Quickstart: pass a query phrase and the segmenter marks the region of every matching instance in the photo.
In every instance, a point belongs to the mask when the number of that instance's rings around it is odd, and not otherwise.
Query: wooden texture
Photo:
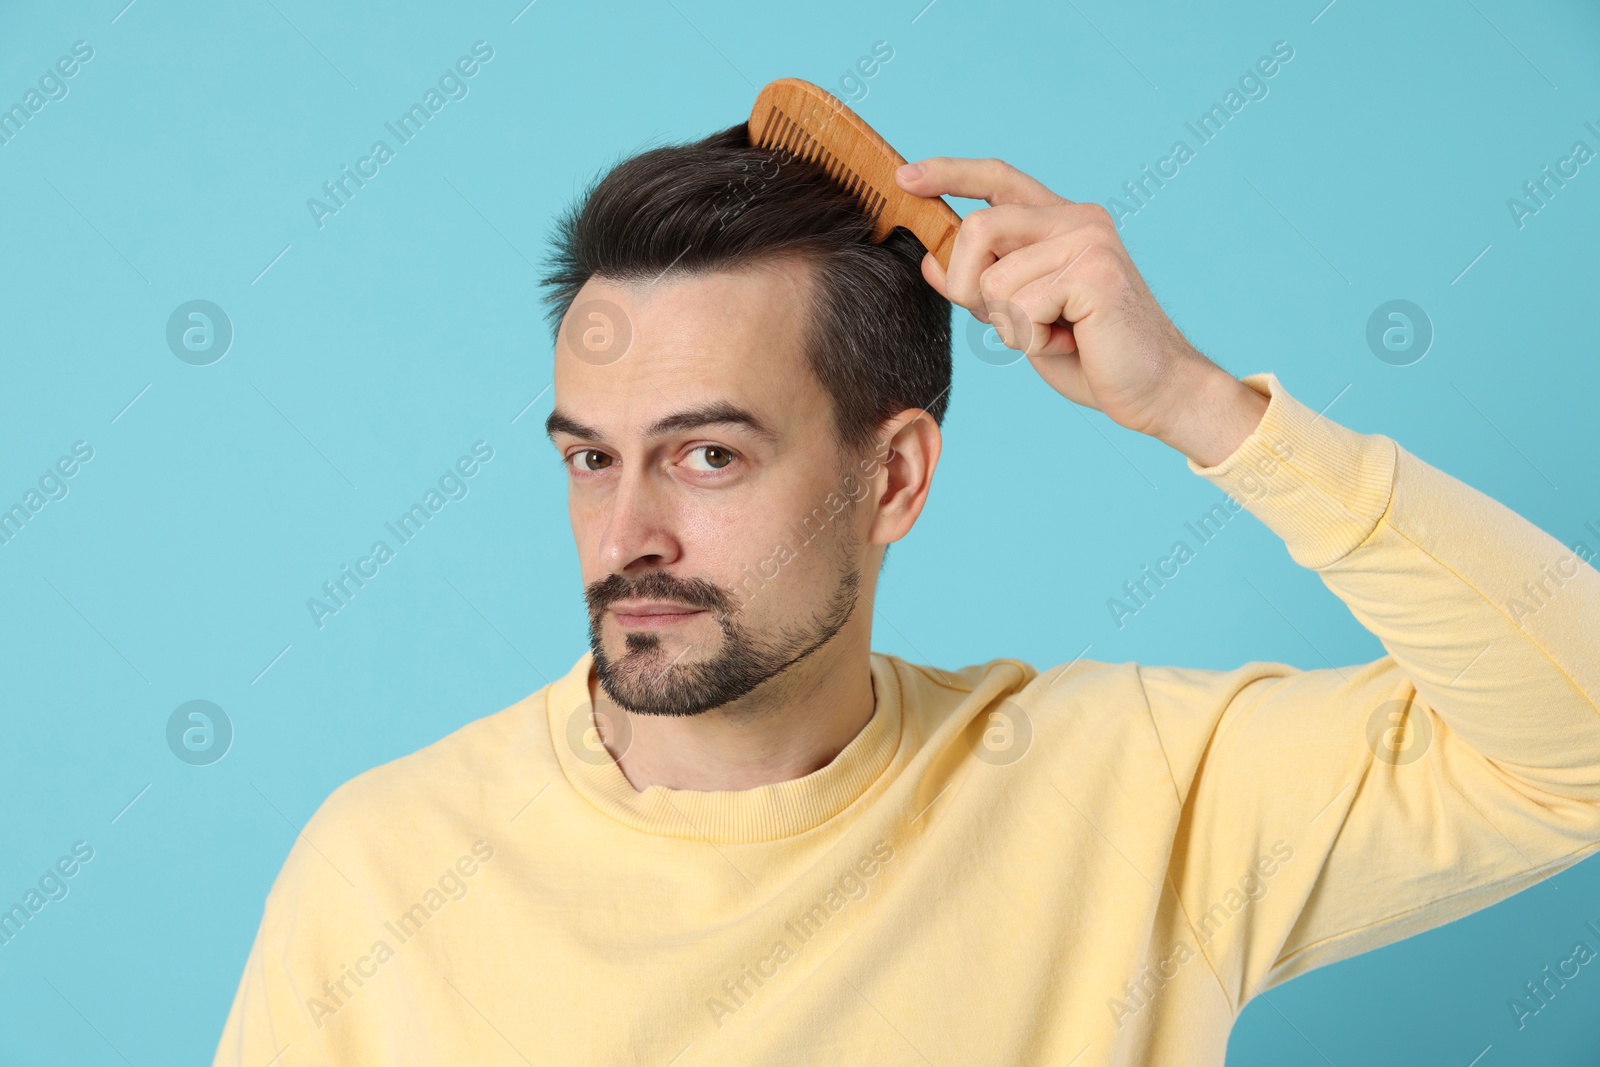
[[[834,95],[803,79],[785,78],[771,82],[758,93],[748,125],[753,145],[785,150],[800,158],[820,163],[834,179],[856,194],[866,212],[875,219],[874,239],[882,242],[896,225],[909,229],[946,270],[960,218],[942,197],[920,198],[899,188],[893,172],[907,161],[859,116]]]

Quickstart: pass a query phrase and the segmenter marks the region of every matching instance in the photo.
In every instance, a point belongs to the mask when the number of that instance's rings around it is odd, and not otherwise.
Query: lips
[[[634,616],[649,615],[694,613],[704,609],[676,603],[664,602],[624,602],[613,604],[612,610],[619,614]]]
[[[674,625],[705,613],[704,609],[690,607],[685,605],[656,602],[614,605],[611,610],[620,625],[637,628],[649,628]]]

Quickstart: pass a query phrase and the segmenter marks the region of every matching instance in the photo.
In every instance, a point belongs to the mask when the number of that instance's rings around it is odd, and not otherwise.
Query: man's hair
[[[579,289],[593,275],[617,281],[650,281],[666,274],[691,275],[743,268],[786,254],[800,255],[811,264],[814,282],[804,345],[812,370],[833,400],[836,438],[844,452],[862,456],[875,445],[883,422],[905,408],[923,408],[940,424],[947,406],[952,375],[950,304],[921,277],[919,265],[925,249],[909,231],[897,228],[881,244],[872,242],[873,224],[853,195],[816,164],[777,149],[753,147],[744,122],[698,141],[649,149],[617,164],[580,196],[557,221],[544,286],[547,319],[554,337]]]

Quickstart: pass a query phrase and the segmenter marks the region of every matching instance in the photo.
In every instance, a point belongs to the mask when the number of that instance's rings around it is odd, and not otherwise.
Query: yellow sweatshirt
[[[799,779],[732,793],[631,787],[590,730],[587,653],[561,679],[417,752],[362,774],[333,791],[303,830],[272,889],[215,1057],[215,1065],[718,1065],[1221,1064],[1233,1019],[1250,997],[1296,975],[1464,916],[1581,860],[1600,840],[1600,574],[1534,525],[1380,436],[1356,433],[1308,410],[1267,373],[1244,380],[1271,399],[1259,426],[1224,463],[1193,469],[1257,516],[1380,638],[1389,655],[1369,663],[1313,671],[1256,661],[1226,672],[1080,660],[1044,671],[1010,658],[947,671],[873,653],[874,717],[830,765]]]

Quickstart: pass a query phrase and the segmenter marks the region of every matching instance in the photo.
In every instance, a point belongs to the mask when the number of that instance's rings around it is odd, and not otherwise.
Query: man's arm
[[[340,834],[328,828],[346,790],[343,786],[321,805],[297,836],[267,895],[261,920],[252,943],[213,1060],[213,1067],[319,1067],[339,1060],[317,1022],[329,1004],[339,1005],[339,992],[317,987],[320,980],[342,978],[349,956],[339,957],[341,946],[333,944],[328,929],[362,931],[380,928],[378,919],[360,914],[365,901],[313,841],[338,842]]]
[[[292,1000],[283,990],[270,988],[282,975],[275,968],[269,972],[266,961],[269,934],[264,925],[258,929],[251,946],[214,1058],[214,1064],[242,1067],[253,1064],[282,1063],[281,1053],[298,1036],[292,1014],[295,1010]]]
[[[1357,433],[1310,412],[1268,374],[1237,382],[1192,347],[1160,309],[1099,205],[1072,203],[998,160],[935,158],[901,169],[900,184],[913,194],[979,197],[992,205],[966,216],[945,271],[925,256],[923,275],[940,293],[996,327],[1061,395],[1180,449],[1193,470],[1221,486],[1282,537],[1293,559],[1314,570],[1390,654],[1367,665],[1309,671],[1258,661],[1229,672],[1141,667],[1140,675],[1181,806],[1169,875],[1201,949],[1236,1009],[1257,992],[1291,976],[1466,915],[1577,861],[1600,846],[1600,574],[1531,523],[1379,435]]]
[[[1426,930],[1496,902],[1580,860],[1600,846],[1600,574],[1527,520],[1379,435],[1357,433],[1310,412],[1268,374],[1245,379],[1272,399],[1257,429],[1220,465],[1189,467],[1225,490],[1282,537],[1294,561],[1314,570],[1390,654],[1369,664],[1310,671],[1260,661],[1226,672],[1164,667],[1139,668],[1151,714],[1171,767],[1182,811],[1169,873],[1199,945],[1237,1009],[1257,993],[1298,974]]]

